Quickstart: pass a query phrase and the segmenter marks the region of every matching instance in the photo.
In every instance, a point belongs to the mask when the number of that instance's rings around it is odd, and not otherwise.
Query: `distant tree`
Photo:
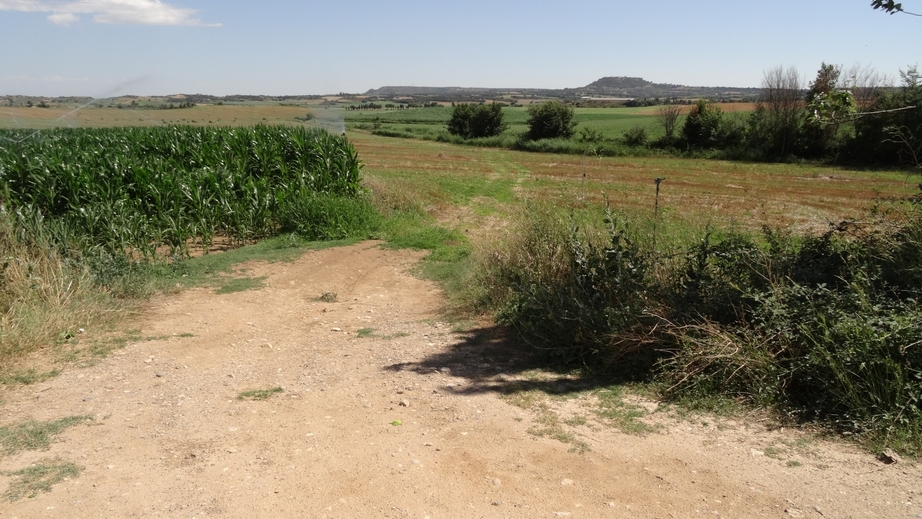
[[[762,84],[763,95],[757,107],[757,113],[764,117],[761,126],[767,134],[762,137],[766,144],[766,153],[779,157],[786,157],[794,152],[805,108],[804,92],[801,77],[794,67],[785,68],[778,66],[764,73]],[[760,105],[765,110],[758,110]]]
[[[832,151],[837,153],[843,142],[839,132],[840,125],[845,122],[851,122],[849,117],[854,111],[855,105],[854,98],[851,91],[840,87],[839,80],[842,68],[823,62],[808,90],[806,95],[807,107],[807,114],[806,123],[803,128],[804,136],[804,151],[808,154],[818,155]]]
[[[527,123],[529,127],[527,137],[534,140],[549,138],[570,138],[573,134],[578,123],[574,120],[575,112],[573,108],[557,100],[553,100],[540,104],[530,105],[526,110],[528,117]]]
[[[665,134],[666,140],[673,140],[677,126],[678,119],[681,113],[681,109],[680,105],[670,104],[659,107],[656,117],[659,125],[663,127]]]
[[[865,113],[870,114],[860,118],[860,130],[856,134],[851,151],[855,159],[868,163],[907,163],[917,166],[922,155],[922,149],[918,145],[922,140],[922,74],[916,66],[911,66],[905,71],[900,70],[901,86],[896,89],[887,89],[880,94],[874,104]]]
[[[838,87],[838,81],[841,74],[841,67],[823,62],[819,70],[815,79],[807,91],[806,100],[809,104],[818,94],[828,94],[833,91]]]
[[[466,103],[459,103],[454,106],[447,126],[448,132],[466,139],[495,136],[500,134],[508,127],[503,120],[502,106],[496,103],[475,105]]]
[[[682,128],[682,136],[689,147],[701,149],[708,148],[718,148],[722,143],[722,131],[723,115],[722,111],[716,104],[701,98],[691,109]]]

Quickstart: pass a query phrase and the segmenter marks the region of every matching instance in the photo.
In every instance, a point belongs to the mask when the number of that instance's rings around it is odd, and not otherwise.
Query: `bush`
[[[528,116],[527,125],[530,127],[526,137],[533,140],[561,138],[568,139],[572,136],[578,123],[574,121],[575,113],[573,108],[555,100],[551,100],[541,104],[531,105],[526,109]]]
[[[646,128],[642,126],[634,126],[623,133],[622,139],[625,144],[632,147],[641,147],[647,144],[648,137]]]
[[[871,224],[841,223],[819,236],[798,236],[766,228],[761,236],[710,233],[687,251],[684,261],[665,260],[640,246],[609,212],[607,241],[571,226],[569,233],[558,219],[531,215],[497,250],[485,257],[483,285],[491,287],[488,302],[498,308],[501,320],[511,325],[525,341],[546,352],[556,362],[582,364],[626,379],[656,379],[666,399],[713,401],[715,397],[776,409],[799,421],[816,423],[912,454],[922,456],[922,305],[917,297],[922,281],[922,211],[914,205],[907,210],[881,215]]]
[[[503,121],[502,106],[496,103],[475,105],[466,103],[461,103],[454,106],[447,128],[450,133],[465,139],[498,136],[508,127]]]
[[[721,132],[722,112],[718,106],[707,100],[701,99],[691,109],[682,128],[682,136],[689,148],[716,148],[723,146],[723,136]]]

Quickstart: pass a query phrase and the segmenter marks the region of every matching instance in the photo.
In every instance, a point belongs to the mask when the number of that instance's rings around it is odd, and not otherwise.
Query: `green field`
[[[394,130],[431,138],[441,134],[447,134],[446,125],[450,118],[452,110],[450,106],[427,108],[417,108],[401,110],[345,110],[344,115],[348,128]],[[655,112],[648,108],[576,108],[577,132],[584,127],[599,131],[605,139],[618,139],[626,131],[637,126],[645,127],[653,139],[663,134],[655,118]],[[524,134],[528,128],[526,123],[528,118],[525,107],[503,107],[504,121],[509,125],[506,134]]]

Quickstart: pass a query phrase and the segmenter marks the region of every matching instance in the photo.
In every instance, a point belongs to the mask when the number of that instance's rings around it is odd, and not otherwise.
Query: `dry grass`
[[[764,224],[802,229],[825,229],[830,221],[837,221],[866,212],[878,199],[905,196],[918,191],[917,186],[901,172],[848,170],[841,168],[800,164],[763,164],[679,158],[595,158],[461,147],[443,143],[372,136],[361,132],[349,133],[366,166],[366,172],[380,183],[400,182],[401,190],[431,209],[469,203],[474,211],[496,211],[499,218],[515,207],[516,203],[485,206],[477,197],[476,187],[505,182],[512,186],[513,200],[537,199],[551,202],[557,206],[579,210],[603,207],[606,194],[610,198],[614,209],[635,217],[652,218],[655,189],[653,178],[666,177],[660,192],[660,216],[663,227],[694,222],[756,231]],[[462,200],[451,191],[466,192]]]
[[[225,126],[251,126],[257,124],[302,124],[294,117],[304,117],[309,111],[309,107],[268,105],[247,106],[237,105],[201,105],[190,108],[161,110],[157,109],[105,108],[90,106],[80,109],[64,107],[41,108],[33,107],[0,107],[0,128],[33,128],[38,129],[62,127],[100,127],[155,126],[166,124],[188,124],[198,126],[220,125]]]
[[[5,372],[14,367],[14,360],[73,337],[81,329],[102,323],[121,307],[121,303],[107,296],[94,287],[90,274],[84,269],[65,262],[52,248],[35,243],[25,243],[12,232],[9,221],[4,218],[0,222],[0,305],[0,364]]]

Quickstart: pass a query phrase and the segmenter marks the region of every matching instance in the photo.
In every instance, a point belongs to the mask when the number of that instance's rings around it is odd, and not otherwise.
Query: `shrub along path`
[[[53,422],[69,416],[92,416],[93,421],[75,420],[46,451],[0,449],[0,493],[20,479],[9,474],[49,459],[83,468],[43,493],[2,503],[2,517],[525,517],[919,517],[922,470],[906,461],[888,465],[847,445],[828,443],[794,430],[771,430],[757,418],[731,420],[697,415],[684,417],[633,396],[623,405],[598,399],[606,392],[592,383],[534,370],[528,352],[503,342],[503,331],[484,323],[460,334],[438,320],[442,296],[434,285],[409,274],[420,253],[387,250],[368,242],[348,247],[309,252],[293,263],[250,263],[248,276],[265,276],[263,287],[223,294],[200,288],[157,298],[140,319],[138,339],[94,366],[70,369],[43,384],[6,391],[0,413],[0,429],[26,421]],[[601,415],[626,408],[646,416],[612,420]],[[83,345],[102,339],[88,330]]]

